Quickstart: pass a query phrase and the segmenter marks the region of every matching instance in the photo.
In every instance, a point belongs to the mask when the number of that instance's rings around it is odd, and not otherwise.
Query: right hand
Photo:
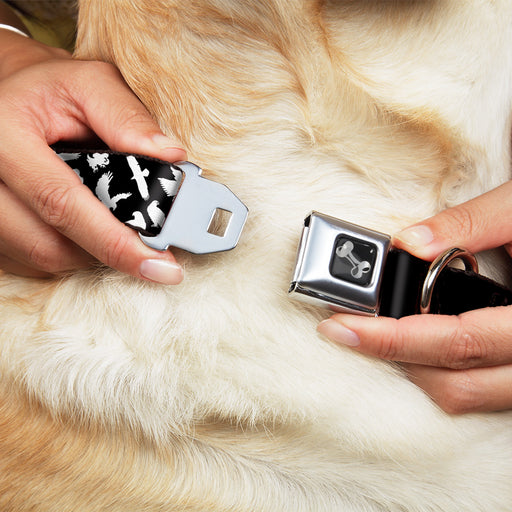
[[[473,310],[457,315],[412,315],[398,319],[382,317],[373,318],[353,315],[337,314],[320,324],[319,331],[333,341],[368,355],[402,363],[410,379],[423,389],[441,408],[450,413],[460,413],[507,410],[512,408],[512,305]],[[434,216],[404,230],[394,237],[394,245],[428,261],[451,247],[463,247],[474,253],[504,245],[511,256],[512,180],[463,204],[445,210]]]
[[[21,275],[43,277],[90,266],[97,261],[136,277],[167,284],[177,284],[183,279],[183,272],[170,251],[160,252],[146,246],[135,231],[118,221],[53,151],[49,146],[63,139],[86,143],[99,137],[114,151],[142,154],[170,162],[186,159],[186,154],[178,142],[167,138],[138,99],[130,90],[115,67],[105,63],[73,60],[70,54],[60,49],[52,48],[17,34],[0,29],[0,201],[0,269]]]

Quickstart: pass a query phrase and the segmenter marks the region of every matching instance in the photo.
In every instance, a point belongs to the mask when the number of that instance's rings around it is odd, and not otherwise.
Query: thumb
[[[512,182],[507,182],[499,187],[460,205],[448,209],[426,220],[409,227],[398,233],[393,238],[393,242],[396,247],[406,250],[425,260],[432,260],[440,253],[451,247],[457,246],[465,248],[474,253],[506,244],[512,241],[512,227],[510,221],[512,217]]]
[[[87,65],[98,66],[98,71],[95,75],[95,82],[87,81],[81,81],[79,85],[79,101],[84,111],[86,123],[112,150],[130,153],[137,153],[167,161],[185,160],[187,155],[180,142],[165,135],[137,96],[131,91],[119,72],[115,67],[106,63],[94,62]],[[96,93],[101,89],[101,94]]]

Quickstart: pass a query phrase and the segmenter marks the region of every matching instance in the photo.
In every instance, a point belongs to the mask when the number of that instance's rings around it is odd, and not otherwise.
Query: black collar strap
[[[335,311],[371,315],[380,315],[398,318],[418,313],[456,314],[475,309],[512,304],[512,292],[499,284],[476,273],[476,260],[466,251],[459,249],[450,249],[432,263],[421,260],[406,252],[392,247],[389,236],[313,211],[306,219],[298,253],[294,275],[289,291],[293,297],[311,303],[326,306]],[[457,258],[465,261],[466,271],[447,266],[450,261]]]
[[[201,177],[201,168],[189,162],[170,163],[147,157],[104,150],[56,150],[58,156],[73,168],[82,181],[111,211],[118,219],[139,232],[144,243],[158,250],[165,250],[170,246],[176,247],[199,254],[230,250],[236,246],[248,214],[247,208],[225,185]],[[213,220],[219,211],[229,215],[224,232],[219,233],[210,228]]]
[[[389,236],[313,211],[306,219],[298,253],[296,266],[289,292],[296,298],[330,307],[333,311],[400,317],[421,312],[456,314],[479,308],[512,304],[512,292],[495,282],[467,269],[465,271],[445,266],[452,257],[460,257],[468,261],[467,252],[453,249],[431,264],[391,246]],[[118,219],[139,232],[144,243],[158,250],[164,250],[171,246],[199,254],[229,250],[236,246],[248,214],[247,208],[226,186],[201,177],[201,169],[190,162],[169,163],[146,157],[103,150],[80,150],[56,150],[59,157],[71,166],[85,184],[112,212]],[[232,214],[222,236],[210,231],[210,226],[217,210]]]

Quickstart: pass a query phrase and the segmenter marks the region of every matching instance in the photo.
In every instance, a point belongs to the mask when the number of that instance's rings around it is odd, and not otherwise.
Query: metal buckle
[[[248,215],[248,208],[224,185],[202,177],[202,169],[190,162],[180,162],[175,164],[183,173],[183,178],[169,213],[158,236],[139,236],[145,244],[157,250],[166,250],[169,246],[178,247],[193,253],[201,254],[232,250],[237,244]],[[212,220],[218,210],[222,210],[231,214],[223,235],[219,235],[209,231]]]
[[[313,211],[305,220],[293,277],[289,290],[290,295],[300,300],[317,305],[322,305],[338,312],[356,313],[371,316],[378,315],[380,304],[380,291],[384,266],[391,242],[388,235],[371,230]]]
[[[473,272],[478,273],[478,264],[474,255],[465,249],[455,247],[447,250],[441,254],[432,262],[430,266],[423,284],[420,302],[420,312],[427,315],[430,311],[433,291],[437,278],[445,267],[451,262],[456,259],[459,259],[463,261],[466,271],[472,270]]]

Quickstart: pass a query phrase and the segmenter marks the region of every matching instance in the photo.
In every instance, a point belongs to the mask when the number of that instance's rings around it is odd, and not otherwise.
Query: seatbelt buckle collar
[[[393,248],[388,235],[313,211],[305,220],[289,294],[294,298],[339,312],[375,316],[382,314],[396,318],[419,313],[429,313],[434,302],[434,312],[452,314],[480,307],[511,304],[512,292],[478,274],[478,265],[475,257],[465,249],[453,247],[440,254],[432,263],[422,260],[402,250]],[[446,267],[456,258],[464,263],[465,271]],[[463,286],[465,291],[459,299],[458,293],[451,293],[456,287],[453,283]],[[433,302],[434,288],[437,281],[436,298]]]

